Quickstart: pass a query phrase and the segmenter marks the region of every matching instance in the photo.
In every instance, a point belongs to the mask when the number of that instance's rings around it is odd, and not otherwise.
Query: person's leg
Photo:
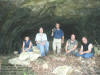
[[[37,44],[37,46],[40,50],[42,56],[45,56],[44,46],[41,44]]]
[[[55,55],[56,53],[56,39],[54,39],[53,42],[53,51]]]
[[[45,49],[47,54],[48,54],[49,48],[49,42],[47,41],[45,45]]]
[[[28,52],[32,52],[33,51],[32,48],[31,48],[26,51]]]
[[[57,54],[60,55],[61,53],[61,39],[57,40]]]
[[[66,56],[69,56],[73,53],[71,51],[70,53],[66,53]]]
[[[24,51],[22,50],[23,49],[19,50],[18,54],[20,54]],[[24,48],[24,50],[26,49],[28,48]]]
[[[85,53],[83,57],[86,58],[90,58],[94,56],[94,54],[92,53],[86,53],[86,55]]]
[[[18,54],[21,54],[23,52],[23,49],[19,50]],[[24,48],[25,51],[25,49],[26,49],[28,48]]]
[[[70,54],[71,55],[75,55],[75,51],[71,51]]]
[[[78,54],[78,50],[76,49],[73,51],[71,51],[71,55],[75,56],[76,54],[77,52]]]
[[[41,49],[40,48],[40,44],[37,44],[37,48]]]
[[[79,51],[77,54],[76,52],[76,56],[80,56]]]
[[[80,57],[78,56],[84,57],[84,53],[83,55],[81,55],[78,53],[80,52],[76,53],[76,56]]]
[[[22,49],[18,51],[18,54],[21,54],[22,53]]]

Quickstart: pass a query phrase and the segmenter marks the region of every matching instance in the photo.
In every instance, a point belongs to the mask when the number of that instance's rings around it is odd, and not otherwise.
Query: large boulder
[[[34,61],[38,59],[41,55],[40,51],[35,45],[33,48],[33,52],[22,52],[18,57],[10,59],[9,62],[10,64],[17,65],[23,65],[28,66],[32,60],[33,61]]]
[[[72,71],[73,71],[72,67],[68,66],[60,66],[58,67],[52,72],[56,75],[71,75]]]

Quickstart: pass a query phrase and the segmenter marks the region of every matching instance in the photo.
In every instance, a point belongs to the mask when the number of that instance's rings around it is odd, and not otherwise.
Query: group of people
[[[89,58],[93,57],[95,52],[94,53],[94,48],[92,43],[90,43],[86,37],[82,37],[82,44],[80,50],[78,47],[78,40],[77,42],[75,34],[72,34],[70,39],[67,40],[65,47],[65,54],[67,55],[71,55],[80,56],[84,58]],[[52,45],[54,54],[61,55],[62,49],[62,45],[64,42],[64,33],[62,29],[60,29],[60,24],[58,23],[56,23],[56,28],[52,29],[52,31],[51,35],[53,38],[53,43]],[[48,55],[49,49],[49,41],[48,41],[46,33],[43,32],[43,28],[42,27],[39,29],[39,33],[36,34],[35,40],[38,48],[40,49],[41,55],[43,57],[47,55]],[[32,42],[31,42],[29,37],[27,35],[25,38],[25,41],[23,41],[22,51],[25,52],[31,52],[32,50],[32,46],[33,46]]]

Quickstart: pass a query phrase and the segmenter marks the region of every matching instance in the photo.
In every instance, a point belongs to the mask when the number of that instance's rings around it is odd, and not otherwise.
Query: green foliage
[[[27,75],[25,71],[24,74],[25,75]]]

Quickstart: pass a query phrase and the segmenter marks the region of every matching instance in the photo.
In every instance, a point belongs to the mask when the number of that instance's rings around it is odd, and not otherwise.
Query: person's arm
[[[76,40],[75,46],[69,51],[73,51],[77,49],[76,48],[78,47],[78,42]]]
[[[64,43],[64,32],[62,30],[62,43]]]
[[[47,36],[44,32],[43,37],[42,43],[44,46],[47,40]]]
[[[91,53],[93,46],[94,45],[90,44],[87,51],[82,52],[84,53]]]
[[[24,51],[25,45],[24,41],[23,43],[22,47],[22,51]]]
[[[78,46],[79,45],[75,45],[70,51],[69,49],[70,52],[75,50]]]
[[[32,42],[30,42],[29,46],[30,47],[25,50],[25,51],[29,50],[32,46]]]
[[[84,54],[83,51],[83,46],[81,46],[80,53],[79,51],[80,55]]]
[[[39,39],[37,38],[39,37],[37,33],[35,38],[36,44],[40,43]]]
[[[43,40],[46,41],[47,41],[47,35],[45,33],[44,36]]]
[[[66,43],[65,50],[67,54],[68,49],[67,51],[68,47],[68,40]]]
[[[62,43],[64,43],[64,36],[62,36]]]
[[[54,32],[52,28],[52,31],[51,36],[53,37],[54,36]]]

